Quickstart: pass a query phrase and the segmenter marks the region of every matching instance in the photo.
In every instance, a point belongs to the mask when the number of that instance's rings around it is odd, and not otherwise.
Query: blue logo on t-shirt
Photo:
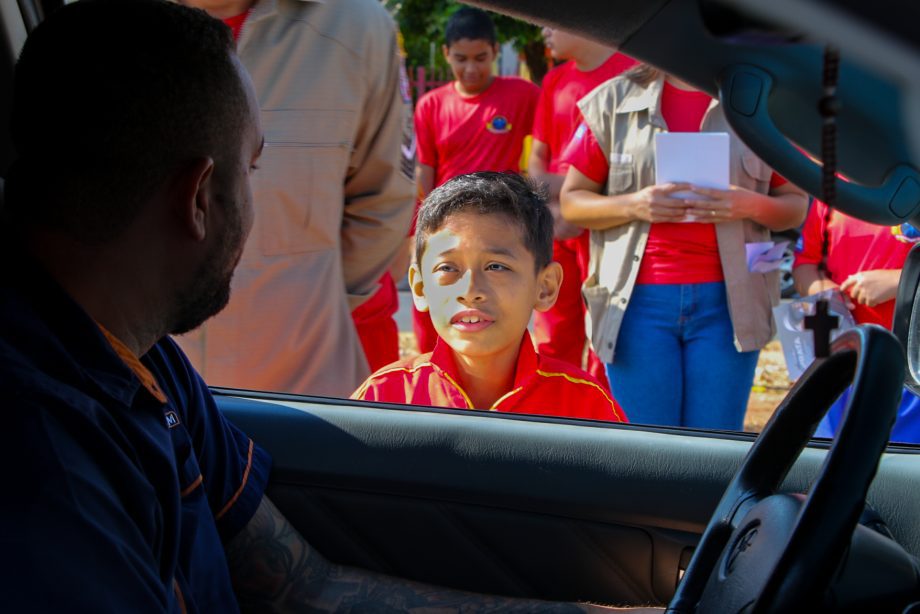
[[[907,243],[917,243],[920,239],[920,231],[911,224],[909,223],[904,223],[900,225],[891,227],[892,234],[900,241]]]
[[[491,119],[486,125],[487,130],[496,134],[501,134],[509,132],[512,128],[511,124],[506,117],[498,115]]]

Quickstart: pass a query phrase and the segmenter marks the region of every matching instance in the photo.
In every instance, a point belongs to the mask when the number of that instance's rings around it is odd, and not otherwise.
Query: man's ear
[[[207,234],[208,220],[213,202],[212,178],[214,167],[214,160],[210,157],[199,157],[187,162],[179,167],[174,178],[176,211],[181,225],[196,241],[203,241]]]
[[[535,301],[534,309],[541,312],[548,311],[555,303],[558,297],[563,279],[563,270],[561,266],[558,262],[552,261],[538,273],[537,295]]]
[[[408,274],[410,288],[414,304],[417,310],[421,312],[426,312],[429,308],[427,299],[424,292],[424,285],[418,263],[411,263]]]

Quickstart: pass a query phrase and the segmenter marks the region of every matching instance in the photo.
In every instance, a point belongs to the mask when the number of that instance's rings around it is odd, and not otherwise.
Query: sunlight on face
[[[430,235],[419,266],[421,283],[413,279],[413,291],[420,306],[428,309],[435,328],[442,339],[460,355],[480,357],[517,351],[533,310],[540,297],[540,275],[536,270],[534,257],[524,245],[522,229],[505,215],[462,212],[450,216],[442,228]]]

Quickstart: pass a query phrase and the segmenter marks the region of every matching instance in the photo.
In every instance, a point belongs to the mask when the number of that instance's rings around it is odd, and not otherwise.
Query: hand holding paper
[[[681,222],[685,216],[687,207],[684,198],[674,198],[675,193],[688,190],[691,186],[686,183],[674,183],[676,184],[654,185],[648,186],[633,194],[631,199],[633,215],[638,219],[654,223],[667,222]]]
[[[683,183],[700,188],[711,188],[726,190],[730,187],[729,138],[728,133],[660,133],[655,136],[656,154],[656,184],[661,185],[671,183]],[[699,210],[695,208],[696,203],[690,201],[704,201],[712,199],[696,191],[674,192],[673,197],[686,199],[689,213],[681,221],[698,221],[703,222],[722,221],[710,218],[718,217],[714,207],[707,208],[704,204]]]
[[[901,269],[883,269],[881,270],[866,270],[849,276],[841,285],[841,290],[848,295],[857,303],[871,307],[896,298],[901,273]]]

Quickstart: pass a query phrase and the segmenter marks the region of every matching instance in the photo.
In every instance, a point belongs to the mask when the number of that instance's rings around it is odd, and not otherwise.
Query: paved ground
[[[786,395],[790,386],[781,348],[778,342],[774,340],[761,353],[751,394],[745,421],[745,429],[760,432],[776,407]],[[408,292],[399,292],[400,308],[395,317],[400,332],[400,348],[402,356],[417,353],[414,335],[412,331],[411,309],[411,298]]]

